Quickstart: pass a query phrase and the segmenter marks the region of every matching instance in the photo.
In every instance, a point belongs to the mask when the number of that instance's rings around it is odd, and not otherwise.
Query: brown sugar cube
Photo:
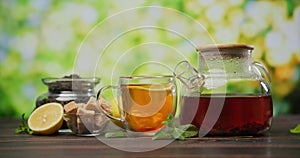
[[[98,102],[100,107],[101,106],[103,110],[104,110],[108,113],[111,114],[112,113],[111,108],[111,107],[105,99],[101,98],[100,99]]]
[[[84,109],[89,110],[91,110],[97,113],[100,113],[101,111],[101,110],[97,105],[97,103],[96,98],[92,97],[91,97],[87,103],[88,104],[84,105]]]
[[[95,97],[90,97],[89,102],[88,100],[87,104],[91,104],[96,105],[97,103],[97,101]]]
[[[77,133],[78,132],[77,129],[77,117],[75,113],[74,113],[65,114],[68,116],[65,118],[66,123],[67,121],[68,126],[71,130],[73,133]]]
[[[77,115],[93,115],[96,113],[92,110],[88,110],[83,108],[84,107],[79,107],[77,111]]]
[[[97,113],[99,114],[95,114],[95,125],[96,127],[94,128],[100,129],[105,125],[108,120],[103,113]]]
[[[84,108],[85,104],[83,103],[78,103],[76,104],[78,108]]]
[[[90,133],[88,129],[86,127],[81,121],[79,117],[77,117],[77,133],[80,134],[86,134]]]
[[[77,106],[75,102],[73,101],[71,102],[70,102],[64,105],[64,109],[66,113],[77,113]]]
[[[78,132],[79,134],[83,134],[90,133],[89,131],[93,131],[94,130],[94,126],[95,120],[94,118],[95,112],[91,110],[87,110],[83,108],[78,108],[77,113],[77,122]]]

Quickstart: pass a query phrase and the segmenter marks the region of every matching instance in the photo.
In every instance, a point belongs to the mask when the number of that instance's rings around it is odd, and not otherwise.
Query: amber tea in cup
[[[138,131],[138,132],[153,131],[159,129],[163,126],[162,121],[166,120],[168,115],[173,112],[173,95],[172,91],[173,91],[172,85],[168,84],[129,84],[127,85],[121,85],[122,103],[123,104],[124,118],[128,124],[131,130]]]
[[[110,86],[104,87],[98,91],[98,98],[105,89],[111,88],[117,90],[119,99],[118,106],[120,114],[120,118],[116,118],[108,114],[106,115],[114,120],[118,120],[122,122],[124,127],[128,131],[142,133],[148,133],[147,136],[163,127],[162,122],[166,120],[169,115],[174,115],[176,108],[176,99],[177,101],[175,80],[173,76],[130,76],[128,77],[120,77],[118,86]]]

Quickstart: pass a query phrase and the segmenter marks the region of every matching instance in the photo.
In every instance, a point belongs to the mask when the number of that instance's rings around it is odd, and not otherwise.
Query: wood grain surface
[[[69,134],[59,134],[51,136],[38,136],[23,134],[14,134],[14,130],[20,125],[20,120],[0,118],[0,158],[10,158],[14,157],[19,158],[25,157],[30,158],[52,158],[56,157],[67,158],[71,158],[118,157],[203,157],[286,157],[300,157],[300,135],[289,133],[289,129],[295,127],[297,123],[300,123],[300,116],[292,115],[287,116],[279,116],[274,118],[271,130],[267,135],[258,137],[214,137],[192,138],[182,141],[175,141],[164,147],[153,151],[145,152],[128,152],[115,149],[103,143],[94,137],[80,137]],[[113,138],[115,141],[127,146],[133,144],[126,144],[127,140],[135,138]]]

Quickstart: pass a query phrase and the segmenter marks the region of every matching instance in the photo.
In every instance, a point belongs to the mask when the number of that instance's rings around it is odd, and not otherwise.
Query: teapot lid
[[[210,45],[205,45],[197,47],[196,50],[202,52],[210,51],[215,50],[233,49],[240,49],[238,48],[243,49],[253,50],[254,48],[254,46],[245,44],[208,44]]]

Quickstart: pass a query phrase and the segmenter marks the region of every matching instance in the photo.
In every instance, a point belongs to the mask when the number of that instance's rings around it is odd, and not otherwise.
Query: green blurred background
[[[148,6],[152,5],[175,9],[193,18],[203,25],[217,43],[245,43],[254,45],[253,60],[259,61],[265,64],[271,72],[275,115],[291,113],[300,113],[300,26],[300,0],[262,0],[258,1],[248,0],[174,0],[167,1],[159,0],[130,1],[118,0],[68,0],[64,1],[58,0],[0,0],[0,117],[20,117],[22,113],[29,114],[35,106],[35,99],[41,94],[47,92],[47,87],[42,84],[41,78],[48,77],[60,77],[72,73],[77,55],[78,48],[88,33],[94,26],[108,17],[121,11],[135,7]],[[128,37],[123,45],[133,46],[147,36],[140,34],[135,34]],[[137,56],[133,56],[127,63],[139,62],[148,56]],[[114,57],[110,56],[104,63],[106,68],[113,67]],[[170,41],[167,43],[175,47],[181,47],[184,41]],[[193,53],[189,58],[193,64],[197,63],[197,58]],[[109,83],[109,77],[100,75],[104,84]],[[163,32],[156,34],[160,39],[166,36]],[[168,56],[164,56],[161,60],[170,61]],[[121,21],[121,25],[126,23],[126,21]],[[170,17],[171,21],[177,20]],[[192,27],[189,32],[193,33]],[[125,72],[126,67],[123,62]]]

